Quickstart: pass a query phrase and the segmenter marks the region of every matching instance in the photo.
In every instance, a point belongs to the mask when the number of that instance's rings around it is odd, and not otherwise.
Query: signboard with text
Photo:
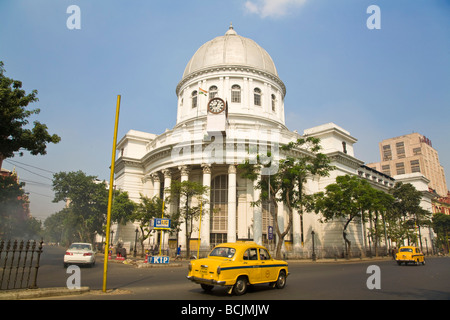
[[[154,229],[159,230],[169,230],[171,226],[171,221],[170,219],[160,218],[155,218],[154,221],[154,226],[153,224]]]
[[[168,264],[169,262],[169,256],[152,256],[151,259],[151,263],[154,264]]]

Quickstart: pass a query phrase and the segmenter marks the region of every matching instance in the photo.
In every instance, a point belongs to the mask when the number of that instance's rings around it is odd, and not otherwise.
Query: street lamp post
[[[314,237],[315,239],[315,233],[312,229],[311,233],[312,237],[312,261],[316,261],[315,246],[314,239],[315,241]]]
[[[135,240],[134,251],[133,256],[136,257],[137,253],[137,244],[138,232],[139,232],[138,228],[136,228],[135,233]]]

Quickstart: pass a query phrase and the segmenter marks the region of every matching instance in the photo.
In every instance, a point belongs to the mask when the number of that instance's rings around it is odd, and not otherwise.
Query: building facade
[[[430,180],[429,187],[442,197],[446,197],[448,192],[444,170],[439,161],[438,152],[432,146],[432,141],[419,133],[414,133],[384,140],[379,143],[380,156],[381,162],[368,164],[371,167],[388,175],[395,176],[413,173],[421,173]]]
[[[273,208],[264,203],[260,206],[252,206],[252,202],[258,199],[260,190],[256,189],[253,182],[242,177],[238,165],[270,150],[274,161],[283,156],[280,146],[296,140],[302,136],[295,131],[290,131],[285,125],[284,102],[286,89],[269,54],[253,40],[240,36],[231,25],[225,35],[216,37],[201,46],[188,62],[181,79],[176,88],[177,102],[176,126],[160,135],[131,130],[119,141],[117,148],[119,153],[115,166],[115,187],[128,192],[132,200],[140,202],[140,195],[166,197],[164,190],[174,180],[199,182],[209,188],[201,220],[196,222],[190,245],[192,251],[196,251],[198,243],[200,252],[204,254],[218,243],[251,240],[273,249],[276,241],[271,234]],[[311,177],[306,186],[309,193],[321,191],[339,175],[354,174],[369,180],[375,187],[386,190],[394,185],[394,179],[364,166],[364,162],[354,157],[354,145],[358,140],[333,122],[305,130],[303,134],[320,138],[324,153],[329,156],[336,169],[326,178]],[[320,223],[320,215],[306,212],[301,216],[294,211],[292,231],[284,239],[283,249],[286,254],[299,257],[311,257],[313,234],[315,249],[319,257],[341,255],[344,250],[342,235],[343,221]],[[112,243],[122,242],[125,247],[134,245],[136,225],[130,223],[126,225],[112,225],[114,233]],[[360,252],[365,243],[361,221],[353,221],[349,227],[348,237],[355,252]],[[166,248],[170,245],[173,249],[179,245],[186,249],[185,228],[182,224],[179,236],[165,234],[163,244]],[[276,214],[278,224],[284,229],[288,215],[287,209],[279,202]],[[145,245],[150,247],[159,243],[156,234]],[[177,211],[177,204],[170,204],[168,212]],[[271,168],[260,174],[271,174]],[[295,150],[299,155],[303,150]]]

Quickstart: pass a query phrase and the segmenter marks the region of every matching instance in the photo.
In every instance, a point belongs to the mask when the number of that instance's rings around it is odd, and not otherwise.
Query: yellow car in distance
[[[403,262],[406,266],[409,263],[414,263],[415,265],[419,265],[419,263],[425,264],[424,254],[422,253],[418,247],[412,246],[404,246],[399,248],[398,252],[396,255],[396,260],[398,265],[401,265]]]
[[[237,242],[235,243],[224,243],[217,246],[211,251],[207,258],[192,260],[189,264],[189,270],[187,278],[192,281],[199,284],[206,291],[211,291],[214,286],[224,286],[229,288],[228,294],[233,293],[237,295],[241,295],[245,293],[249,285],[265,283],[269,283],[273,287],[280,289],[284,288],[288,274],[288,265],[286,261],[272,259],[267,249],[253,242]]]

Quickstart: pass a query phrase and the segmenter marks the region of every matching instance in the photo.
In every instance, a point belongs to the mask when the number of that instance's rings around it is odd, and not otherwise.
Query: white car
[[[82,264],[91,266],[95,266],[95,252],[91,243],[72,243],[66,251],[64,257],[64,267],[73,264]]]

